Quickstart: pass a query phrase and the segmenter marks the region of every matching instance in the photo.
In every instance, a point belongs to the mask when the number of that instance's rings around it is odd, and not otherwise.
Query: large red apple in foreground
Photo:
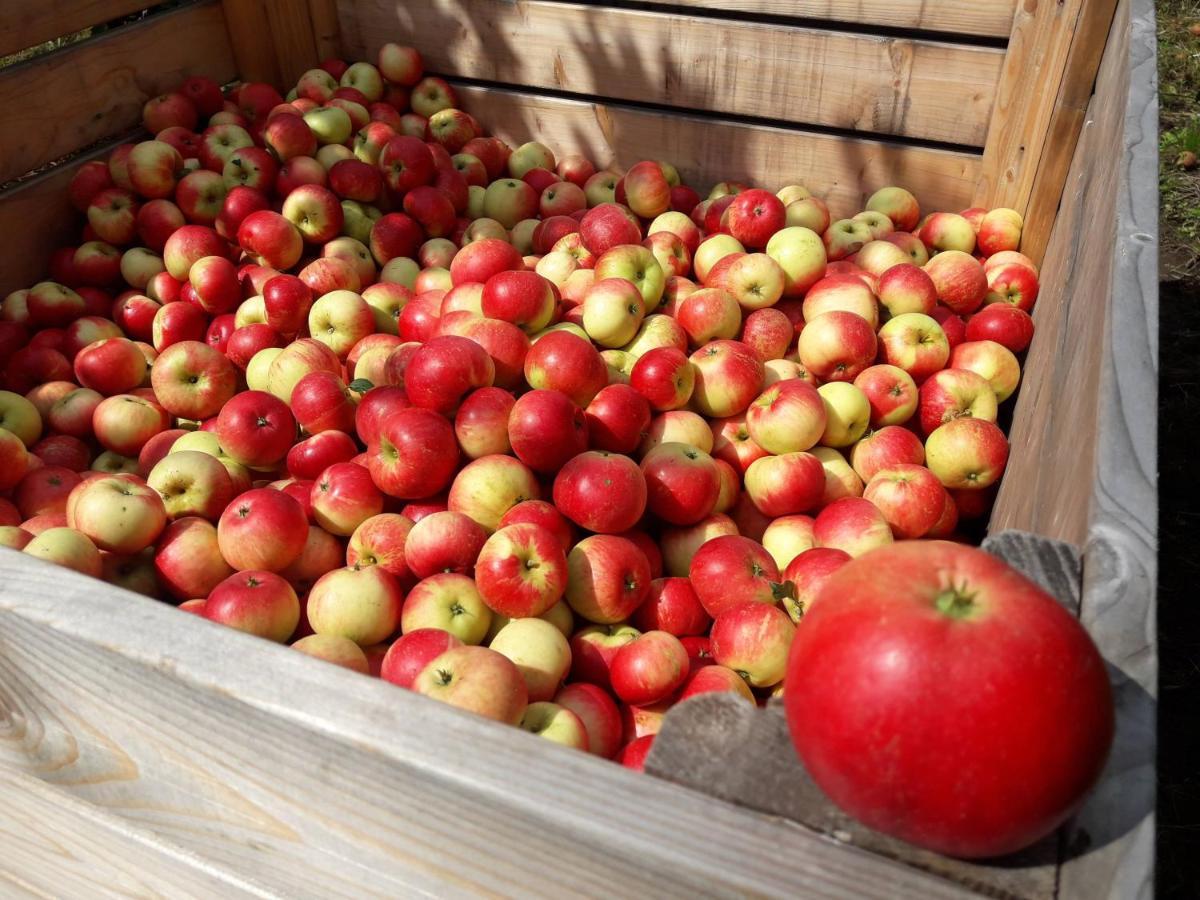
[[[872,828],[934,851],[967,858],[994,857],[1024,848],[1058,827],[1074,810],[1101,772],[1113,737],[1113,702],[1103,659],[1078,621],[1034,583],[984,551],[941,541],[896,543],[861,556],[835,572],[812,604],[795,636],[787,670],[785,701],[792,739],[813,780],[844,810]]]

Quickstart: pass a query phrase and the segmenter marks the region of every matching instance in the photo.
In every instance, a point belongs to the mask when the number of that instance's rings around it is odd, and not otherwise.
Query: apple
[[[613,690],[622,701],[632,705],[645,706],[656,703],[672,695],[687,679],[689,668],[687,652],[677,637],[665,631],[650,631],[640,635],[617,651],[610,664],[610,676]]]
[[[792,738],[808,772],[842,809],[875,829],[934,851],[967,858],[991,858],[1020,850],[1056,829],[1076,808],[1104,766],[1113,735],[1113,700],[1103,660],[1077,620],[1040,588],[996,558],[974,548],[942,542],[899,544],[843,567],[826,584],[821,597],[837,594],[838,603],[815,603],[794,641],[787,676],[786,709]],[[987,683],[1007,683],[1011,689],[995,694],[964,693],[951,675],[967,666]],[[931,744],[921,724],[931,707],[943,711],[947,724]],[[846,688],[835,700],[825,687],[833,682]]]
[[[510,414],[507,427],[509,441],[515,455],[533,470],[548,473],[556,472],[570,460],[588,448],[588,428],[585,413],[565,395],[558,392],[535,389],[517,399]]]
[[[637,244],[612,247],[605,251],[595,262],[595,279],[597,283],[610,278],[624,279],[637,287],[646,311],[653,311],[659,304],[665,289],[666,274],[653,253],[645,247]]]
[[[586,726],[581,718],[573,711],[556,703],[545,701],[529,703],[519,723],[520,728],[538,736],[573,749],[587,751],[589,747],[589,739]]]
[[[100,552],[88,537],[69,527],[51,527],[38,534],[26,544],[22,551],[27,554],[96,578],[101,577],[102,563]]]
[[[155,435],[165,430],[169,422],[169,415],[160,405],[138,396],[125,394],[106,398],[95,406],[92,417],[92,429],[97,440],[107,451],[127,457],[136,457],[145,443]]]
[[[218,173],[222,171],[225,164],[236,150],[253,146],[254,142],[249,132],[238,124],[228,123],[212,123],[200,134],[199,160],[202,167]]]
[[[634,626],[644,632],[661,631],[680,637],[706,634],[712,621],[704,609],[686,577],[656,578],[651,584],[649,594],[644,602],[638,607],[631,621]]]
[[[517,667],[525,682],[530,701],[544,701],[556,695],[571,667],[572,654],[566,637],[551,623],[539,618],[516,618],[504,625],[490,641],[489,647],[512,661]]]
[[[579,233],[583,246],[598,258],[609,250],[622,245],[637,245],[642,239],[641,229],[636,219],[623,207],[613,202],[605,202],[590,208],[580,221]]]
[[[416,584],[408,594],[401,613],[400,626],[405,634],[431,629],[438,629],[453,635],[457,643],[477,645],[483,642],[492,620],[491,612],[484,603],[475,583],[470,577],[457,573],[438,573],[425,578]]]
[[[269,468],[284,459],[295,440],[297,424],[288,405],[272,394],[261,391],[246,391],[237,395],[222,407],[217,419],[216,428],[223,450],[232,459],[251,468]]]
[[[232,574],[213,588],[204,605],[203,617],[248,633],[281,643],[287,642],[295,631],[300,619],[300,605],[294,590],[282,577],[269,571],[243,571]]]
[[[166,199],[173,195],[183,168],[183,158],[174,147],[162,141],[153,140],[137,143],[129,153],[127,165],[128,177],[134,191],[145,199]]]
[[[679,443],[662,443],[650,450],[642,459],[641,470],[645,480],[647,497],[647,509],[663,521],[676,525],[691,525],[707,517],[714,509],[720,486],[718,471],[712,458],[705,452],[690,445]]]
[[[972,417],[957,417],[941,425],[930,434],[926,442],[926,464],[946,488],[979,490],[988,487],[1000,479],[1008,459],[1008,442],[1000,428],[992,422]]]
[[[486,284],[490,278],[501,272],[518,271],[523,267],[519,251],[506,241],[495,238],[485,238],[465,246],[455,257],[450,267],[450,275],[454,286],[471,282]]]
[[[651,420],[650,407],[644,396],[629,385],[613,384],[601,390],[585,410],[588,440],[592,449],[628,454],[635,452]]]
[[[273,358],[268,368],[268,391],[286,403],[290,403],[296,386],[304,376],[315,371],[326,371],[341,376],[341,365],[335,352],[324,343],[310,338],[304,338],[292,342]]]
[[[741,306],[731,293],[719,288],[707,288],[693,292],[678,302],[675,312],[675,318],[687,334],[691,346],[698,347],[715,340],[732,339],[739,331],[742,321]]]
[[[763,364],[745,344],[731,340],[718,340],[709,343],[694,352],[690,358],[695,370],[695,385],[691,401],[692,405],[705,416],[721,418],[734,415],[745,410],[762,389],[764,374]]]
[[[381,513],[362,522],[352,534],[346,550],[346,563],[350,566],[360,566],[379,565],[393,575],[402,583],[410,583],[412,575],[405,558],[405,544],[414,524],[408,517],[394,513]]]
[[[965,217],[952,213],[939,212],[931,215],[923,222],[918,231],[918,236],[930,250],[931,254],[952,251],[969,254],[975,250],[976,236],[975,229]]]
[[[427,664],[412,681],[412,689],[418,693],[494,720],[516,725],[522,720],[528,701],[525,680],[516,665],[502,654],[485,647],[463,646],[447,650]]]
[[[738,533],[738,528],[728,516],[714,513],[694,525],[683,527],[663,528],[660,542],[664,573],[673,577],[682,577],[688,574],[690,563],[698,548],[711,539],[718,536]]]
[[[1011,263],[986,269],[987,291],[984,302],[988,305],[1008,304],[1029,313],[1036,302],[1039,290],[1037,272],[1022,263]]]
[[[936,373],[922,384],[919,394],[919,420],[922,431],[927,435],[950,420],[963,416],[967,416],[995,422],[998,414],[998,405],[995,393],[986,379],[972,371],[964,369],[946,369]]]
[[[479,524],[461,512],[442,509],[428,514],[417,520],[405,539],[405,560],[411,572],[420,579],[441,572],[452,572],[463,574],[470,572],[488,535]]]
[[[885,362],[904,370],[919,384],[934,373],[945,367],[950,355],[949,345],[943,328],[932,317],[919,313],[903,313],[892,318],[880,328],[878,336],[880,358]]]
[[[859,277],[852,275],[828,275],[810,288],[803,301],[802,311],[805,322],[811,322],[824,312],[841,311],[856,313],[870,323],[873,329],[878,329],[879,317],[878,303],[872,290]]]
[[[999,402],[1003,402],[1015,392],[1020,380],[1020,366],[1013,352],[997,342],[989,340],[964,342],[954,348],[948,364],[950,368],[972,371],[987,380]]]
[[[237,228],[237,242],[250,258],[259,264],[280,271],[290,269],[299,261],[303,251],[303,236],[298,228],[289,219],[278,213],[270,210],[258,210],[247,215]],[[181,277],[172,271],[169,257],[167,257],[168,270],[176,277]]]
[[[392,644],[381,663],[380,678],[400,687],[411,689],[415,678],[428,663],[448,650],[463,645],[454,635],[447,631],[435,628],[424,628],[407,632]]]
[[[894,537],[888,522],[879,508],[869,501],[860,497],[844,497],[833,502],[823,508],[815,519],[813,532],[818,546],[842,550],[853,557],[858,557],[875,548],[892,543]]]
[[[346,144],[353,132],[353,123],[348,113],[343,109],[333,106],[324,106],[311,109],[303,114],[303,120],[311,130],[321,145]]]
[[[738,535],[722,535],[709,540],[696,551],[689,568],[689,580],[708,616],[715,618],[726,610],[747,602],[774,605],[788,592],[780,582],[778,566],[762,546],[749,538]]]
[[[874,362],[877,348],[876,334],[870,323],[861,316],[852,312],[834,310],[820,315],[806,324],[799,337],[797,353],[803,366],[823,382],[849,382]],[[890,327],[891,321],[883,329]]]
[[[895,365],[881,364],[867,368],[855,378],[853,384],[863,392],[870,405],[870,428],[880,428],[891,425],[901,425],[909,421],[917,411],[919,400],[918,390],[912,376]]]
[[[978,309],[984,302],[989,290],[988,279],[981,264],[968,253],[955,250],[947,250],[931,258],[924,268],[934,284],[939,300],[956,313],[968,314]]]
[[[324,635],[310,634],[290,644],[291,648],[305,654],[362,674],[370,674],[370,665],[366,655],[358,645],[348,639],[333,635]]]
[[[908,191],[900,187],[889,186],[879,189],[868,198],[865,208],[868,211],[880,213],[887,216],[898,231],[912,231],[920,221],[920,210],[916,198]]]
[[[927,536],[942,518],[948,496],[940,481],[930,470],[921,465],[899,464],[878,470],[868,482],[863,497],[877,506],[897,539],[914,539]]]
[[[381,513],[383,506],[383,496],[375,486],[367,469],[351,462],[340,462],[330,466],[321,473],[312,486],[310,500],[313,518],[319,526],[334,535],[349,536],[366,520]]]
[[[632,528],[641,518],[647,503],[647,489],[645,477],[634,461],[626,456],[599,451],[590,451],[576,456],[563,465],[554,480],[553,493],[554,503],[567,518],[589,531],[606,534],[616,534]]]
[[[454,478],[448,496],[448,508],[470,516],[489,533],[497,529],[503,516],[512,508],[522,502],[539,497],[540,490],[535,474],[518,460],[508,456],[489,455],[467,464]]]
[[[458,408],[454,424],[456,437],[463,452],[469,459],[477,459],[487,455],[508,453],[511,449],[508,433],[509,416],[516,401],[509,391],[496,387],[484,387],[469,393]]]
[[[159,493],[162,498],[168,517],[174,520],[189,516],[195,516],[215,522],[234,496],[234,485],[227,469],[220,461],[206,453],[186,450],[169,453],[153,466],[146,478],[147,484]]]
[[[776,607],[759,603],[745,603],[726,610],[715,618],[711,632],[712,655],[717,664],[733,670],[755,688],[772,687],[782,682],[786,674],[791,644],[797,629],[786,613]]]
[[[841,219],[831,223],[822,236],[827,259],[831,261],[841,260],[856,253],[867,243],[876,237],[866,222],[854,219]]]
[[[234,499],[221,515],[217,525],[218,543],[222,557],[234,568],[241,571],[262,569],[279,572],[293,562],[304,549],[307,538],[308,525],[304,509],[298,501],[284,492],[265,488],[257,488],[245,492]]]
[[[547,334],[529,349],[523,365],[525,379],[530,387],[561,391],[572,399],[578,406],[586,408],[599,391],[608,384],[608,373],[603,358],[589,342],[573,334],[559,331]]]
[[[536,333],[550,324],[557,304],[557,297],[553,284],[535,272],[521,271],[503,271],[490,276],[484,285],[480,304],[483,316],[513,323],[529,334]]]
[[[588,621],[600,624],[612,624],[625,620],[645,600],[651,580],[649,564],[645,555],[631,540],[615,535],[598,534],[585,538],[573,547],[567,557],[568,577],[565,597],[572,610]]]
[[[770,385],[746,410],[746,426],[751,439],[769,453],[782,454],[807,450],[817,444],[826,427],[826,412],[821,398],[814,386],[798,379],[789,379]]]
[[[72,390],[56,400],[47,413],[46,423],[53,431],[78,438],[91,437],[94,433],[94,425],[95,411],[103,400],[102,395],[90,389],[84,388]],[[156,422],[157,418],[150,418],[149,421]]]
[[[398,410],[382,422],[378,438],[369,449],[368,466],[376,485],[389,496],[405,499],[417,499],[431,496],[449,485],[457,468],[458,450],[453,429],[444,417],[430,410],[412,407]]]
[[[813,534],[813,518],[806,515],[793,514],[776,518],[767,527],[763,533],[761,543],[776,562],[781,571],[799,554],[815,546],[815,538]]]
[[[757,509],[765,516],[774,517],[805,512],[815,508],[822,499],[825,483],[824,469],[817,458],[807,452],[791,452],[776,456],[766,456],[751,463],[744,476],[746,493]]]
[[[639,357],[650,350],[660,347],[672,347],[685,352],[688,348],[688,335],[671,315],[658,313],[647,316],[632,340],[621,348],[635,357]]]
[[[923,465],[924,461],[924,449],[921,440],[914,432],[900,426],[885,426],[880,429],[864,434],[850,449],[851,466],[864,482],[869,481],[877,471],[901,464]]]
[[[1027,349],[1032,339],[1034,328],[1032,317],[1025,311],[1017,306],[1001,303],[988,304],[967,321],[965,336],[967,341],[972,342],[992,340],[1015,354]]]
[[[920,313],[928,315],[933,311],[938,298],[937,289],[932,279],[924,270],[910,263],[903,263],[890,267],[879,276],[878,299],[892,317],[905,313]]]
[[[333,570],[320,577],[309,592],[307,608],[308,621],[315,633],[345,637],[364,647],[386,640],[397,630],[401,613],[402,591],[394,576],[378,565],[359,568],[350,567]]]
[[[154,543],[166,526],[167,514],[161,496],[138,477],[96,477],[79,485],[66,510],[67,525],[86,536],[101,550],[125,554],[137,553]]]

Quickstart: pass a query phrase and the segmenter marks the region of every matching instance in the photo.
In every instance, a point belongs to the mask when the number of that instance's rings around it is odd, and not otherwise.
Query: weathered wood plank
[[[338,57],[342,54],[340,28],[336,0],[309,0],[310,14],[318,58],[322,60],[333,57]]]
[[[109,32],[101,36],[0,71],[0,183],[139,124],[145,100],[174,87],[188,74],[206,74],[222,83],[231,79],[235,72],[221,7],[213,1],[179,8]]]
[[[960,897],[964,893],[950,884],[778,821],[621,768],[218,626],[8,550],[2,550],[0,590],[0,765],[35,776],[195,855],[219,871],[253,873],[257,882],[286,895],[342,896],[483,893],[535,896],[595,895],[818,896]]]
[[[743,114],[800,123],[982,146],[1004,55],[999,49],[637,10],[528,0],[519,4],[474,0],[436,0],[420,4],[398,4],[382,0],[339,0],[346,51],[357,58],[372,58],[387,40],[407,41],[420,49],[429,69],[444,74],[616,99],[646,101],[690,109]]]
[[[683,7],[819,19],[870,26],[883,26],[993,37],[1009,37],[1017,0],[988,0],[984,2],[964,3],[959,0],[669,0],[670,4]]]
[[[133,13],[153,5],[149,0],[40,0],[40,2],[7,2],[0,11],[0,57],[35,46],[52,39],[62,36]]]
[[[69,204],[67,189],[73,174],[80,164],[94,158],[105,158],[115,144],[110,143],[98,147],[64,164],[32,178],[0,194],[0,238],[3,242],[3,250],[0,254],[0,297],[15,289],[28,287],[44,278],[50,257],[55,249],[78,240],[83,217]]]
[[[0,847],[0,893],[7,897],[20,896],[68,898],[123,897],[234,898],[267,896],[263,888],[232,879],[119,817],[50,786],[35,777],[0,767]]]
[[[1068,64],[1080,17],[1096,16],[1107,0],[1086,3],[1082,0],[1063,0],[1053,3],[1029,3],[1018,6],[995,97],[975,204],[987,208],[1003,206],[1025,213],[1029,208],[1043,157],[1062,148],[1049,140],[1059,96],[1065,86],[1068,96],[1076,96],[1074,83],[1090,82],[1094,69],[1085,74],[1078,62],[1094,62],[1099,58],[1093,53],[1078,53],[1076,70],[1071,70]],[[1105,33],[1084,27],[1079,33],[1090,40]],[[1043,183],[1038,190],[1055,192],[1050,184]]]
[[[1151,0],[1122,0],[1107,52],[1116,62],[1099,81],[1093,107],[1098,121],[1112,108],[1118,121],[1097,152],[1113,154],[1121,162],[1115,180],[1106,186],[1116,197],[1115,242],[1111,247],[1111,283],[1101,355],[1096,427],[1098,440],[1085,563],[1082,619],[1112,666],[1123,675],[1117,687],[1118,728],[1113,753],[1099,787],[1072,825],[1072,842],[1092,844],[1091,853],[1065,861],[1059,881],[1062,900],[1153,897],[1157,666],[1156,629],[1158,306],[1157,226],[1158,204],[1156,32]],[[1093,298],[1091,314],[1099,314]]]
[[[1094,0],[1081,10],[1067,60],[1062,85],[1052,113],[1045,144],[1025,210],[1025,226],[1020,249],[1040,264],[1049,240],[1078,138],[1084,122],[1117,4],[1116,0]]]
[[[231,52],[236,64],[237,76],[244,81],[268,83],[274,85],[282,85],[282,78],[268,15],[268,0],[222,0]]]
[[[891,183],[907,185],[931,209],[960,209],[968,205],[980,164],[977,155],[768,127],[748,126],[718,119],[662,114],[629,107],[554,98],[525,92],[457,86],[463,106],[477,116],[489,131],[515,144],[537,138],[557,153],[582,152],[600,166],[629,166],[642,159],[662,159],[674,163],[688,182],[704,190],[721,179],[745,180],[774,189],[798,180],[827,201],[835,217],[854,215],[873,191]]]

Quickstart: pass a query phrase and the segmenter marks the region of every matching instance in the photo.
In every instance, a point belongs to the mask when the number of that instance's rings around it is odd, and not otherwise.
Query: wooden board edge
[[[1152,897],[1154,884],[1157,709],[1156,591],[1157,587],[1158,200],[1158,150],[1156,33],[1153,0],[1122,0],[1113,28],[1128,33],[1125,64],[1128,89],[1124,110],[1123,160],[1117,190],[1116,229],[1099,396],[1096,477],[1085,557],[1082,619],[1108,661],[1124,676],[1116,689],[1118,727],[1113,753],[1100,785],[1071,826],[1073,841],[1089,841],[1095,849],[1065,861],[1060,874],[1061,899]]]
[[[690,884],[709,883],[714,894],[786,894],[802,884],[823,896],[851,897],[861,889],[907,898],[966,897],[972,894],[942,880],[834,842],[797,827],[542,741],[517,729],[501,726],[181,612],[6,549],[0,551],[0,614],[11,642],[0,641],[0,666],[17,667],[10,691],[38,681],[42,666],[63,654],[86,652],[93,704],[98,683],[120,672],[122,685],[171,681],[170,701],[240,722],[239,709],[255,711],[251,719],[284,722],[342,746],[370,754],[378,764],[369,796],[338,798],[339,806],[371,805],[388,794],[391,770],[424,780],[497,822],[508,808],[522,822],[538,821],[544,832],[572,836],[595,878],[597,859],[609,859],[615,884],[620,884],[620,859]],[[186,764],[191,747],[173,747],[152,760],[139,758],[134,749],[115,746],[99,733],[105,753],[147,767],[163,790],[177,795],[187,784],[170,782],[175,766]],[[258,746],[259,730],[248,729],[241,734],[240,755],[252,748],[280,766],[287,754],[303,756],[303,748]],[[43,764],[42,771],[104,803],[105,791],[92,791],[79,775],[57,776]],[[152,717],[156,696],[149,689],[142,697],[124,699]],[[28,648],[35,652],[35,669],[22,674],[20,662]],[[59,680],[54,701],[71,707]],[[138,812],[118,802],[110,811],[123,816]],[[187,826],[172,831],[186,850]],[[502,841],[535,840],[535,835],[511,835]],[[555,866],[571,868],[571,860],[558,856]],[[335,813],[326,807],[318,818],[325,823]],[[173,716],[191,715],[175,705]],[[64,710],[50,713],[62,723]]]

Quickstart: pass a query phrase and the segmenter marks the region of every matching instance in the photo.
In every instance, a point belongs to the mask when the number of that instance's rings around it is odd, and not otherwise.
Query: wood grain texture
[[[1074,153],[1092,95],[1097,73],[1110,31],[1117,0],[1093,0],[1082,8],[1071,45],[1061,86],[1051,117],[1043,150],[1025,211],[1025,227],[1022,234],[1021,250],[1039,263],[1043,259]]]
[[[1000,206],[1012,208],[1024,214],[1028,207],[1043,154],[1048,151],[1047,140],[1081,10],[1086,0],[1059,0],[1055,2],[1029,2],[1018,6],[995,97],[975,205],[990,208]]]
[[[0,72],[0,183],[139,124],[144,103],[159,93],[174,88],[189,74],[205,74],[222,83],[231,79],[235,71],[221,7],[209,1],[160,14]]]
[[[333,57],[342,57],[341,43],[340,22],[338,16],[336,0],[309,0],[310,16],[318,58],[322,60]]]
[[[131,897],[228,898],[266,896],[260,887],[231,880],[194,857],[120,818],[31,776],[0,766],[0,847],[0,894],[6,897],[105,898]]]
[[[1100,783],[1068,830],[1067,848],[1091,848],[1085,853],[1070,853],[1061,868],[1059,897],[1072,899],[1152,897],[1153,881],[1157,655],[1155,650],[1157,337],[1157,128],[1153,13],[1148,0],[1121,0],[1043,266],[1043,292],[1034,316],[1038,326],[1011,432],[1014,454],[992,517],[991,528],[1025,528],[1069,540],[1085,549],[1081,618],[1112,668],[1119,723],[1113,753]]]
[[[628,770],[224,628],[5,549],[0,552],[0,766],[36,777],[202,859],[214,872],[246,872],[269,890],[290,896],[502,894],[524,896],[775,896],[943,898],[963,896],[953,885],[778,821]]]
[[[148,0],[40,0],[40,2],[6,2],[0,10],[0,57],[35,46],[52,39],[74,33],[88,27],[103,23],[154,5]]]
[[[427,68],[438,73],[623,100],[647,101],[689,109],[741,114],[792,122],[982,146],[1004,54],[998,49],[644,11],[529,0],[516,4],[477,0],[435,0],[420,4],[399,4],[385,0],[343,0],[339,3],[346,53],[357,58],[374,58],[381,44],[391,39],[411,43],[421,51]]]
[[[1097,849],[1064,864],[1059,882],[1062,900],[1153,897],[1157,665],[1156,632],[1158,304],[1157,77],[1154,11],[1151,0],[1122,0],[1107,52],[1116,62],[1099,81],[1093,108],[1098,119],[1112,106],[1117,118],[1116,131],[1097,150],[1121,160],[1115,181],[1106,186],[1116,194],[1115,242],[1111,250],[1111,287],[1101,350],[1095,474],[1085,558],[1082,620],[1112,666],[1123,676],[1116,689],[1118,728],[1113,753],[1100,785],[1072,825],[1074,842],[1088,841]]]
[[[0,296],[43,280],[51,254],[58,247],[78,241],[83,218],[70,204],[67,195],[67,189],[77,167],[90,159],[105,158],[116,143],[102,145],[85,153],[68,163],[47,171],[0,194],[0,234],[3,240],[3,250],[0,254]]]
[[[270,0],[266,4],[268,21],[281,80],[275,84],[285,93],[292,87],[304,72],[317,66],[320,61],[311,15],[309,0]]]
[[[874,190],[892,183],[909,186],[929,208],[959,209],[968,204],[978,171],[979,157],[972,154],[853,139],[779,128],[748,126],[718,119],[662,114],[614,104],[606,105],[508,90],[457,86],[461,104],[479,118],[487,130],[516,145],[535,138],[547,144],[556,154],[583,153],[601,167],[612,165],[627,167],[642,159],[665,159],[676,165],[685,180],[703,191],[721,179],[745,180],[773,188],[799,181],[827,201],[835,218],[855,214]]]
[[[274,85],[281,85],[282,81],[268,14],[268,0],[223,0],[222,4],[231,52],[235,61],[237,77],[244,81],[268,83]]]
[[[976,891],[998,900],[1054,900],[1057,870],[1057,839],[1054,835],[1024,852],[1008,858],[1003,866],[954,859],[920,849],[866,827],[841,811],[824,795],[792,748],[782,702],[774,701],[761,710],[733,693],[709,693],[690,698],[669,710],[645,764],[648,773],[740,805],[793,820],[844,843],[892,858],[955,883],[965,891]]]
[[[994,37],[1009,37],[1017,0],[986,0],[982,2],[964,3],[959,0],[667,0],[671,5],[689,8],[797,17],[853,23],[868,26],[882,26]]]

